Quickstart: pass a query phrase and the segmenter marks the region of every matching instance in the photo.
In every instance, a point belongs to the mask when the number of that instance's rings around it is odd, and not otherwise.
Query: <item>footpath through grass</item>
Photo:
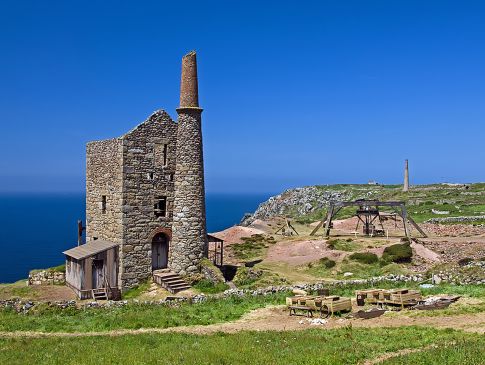
[[[431,345],[436,345],[445,348],[440,350],[427,351],[423,354],[410,355],[411,362],[388,362],[392,364],[481,364],[482,358],[479,349],[485,348],[485,340],[483,336],[472,335],[450,330],[439,330],[415,327],[385,329],[357,329],[347,328],[328,330],[320,328],[293,332],[241,332],[234,334],[194,335],[173,333],[156,335],[150,334],[108,337],[4,339],[0,341],[0,363],[5,364],[178,364],[286,364],[358,364],[367,359],[373,359],[383,355],[405,349],[424,348]],[[426,356],[426,362],[420,361],[420,356]]]

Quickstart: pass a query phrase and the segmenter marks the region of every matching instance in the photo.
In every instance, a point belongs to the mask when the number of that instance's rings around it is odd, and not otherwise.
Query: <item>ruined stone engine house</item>
[[[163,110],[156,111],[148,119],[121,137],[87,143],[86,178],[86,244],[66,251],[66,281],[77,293],[79,297],[85,297],[94,289],[106,286],[125,290],[138,284],[152,275],[155,270],[165,269],[182,276],[196,272],[201,259],[207,256],[207,241],[201,123],[202,110],[199,106],[196,54],[192,51],[182,58],[180,106],[177,110],[178,118],[177,123]]]

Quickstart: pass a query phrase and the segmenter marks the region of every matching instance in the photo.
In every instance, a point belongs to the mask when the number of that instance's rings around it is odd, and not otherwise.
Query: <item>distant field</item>
[[[307,364],[362,364],[364,361],[402,353],[402,357],[388,359],[382,364],[482,364],[485,345],[485,337],[449,330],[438,330],[416,327],[380,329],[355,329],[349,328],[327,330],[323,328],[289,332],[240,332],[235,334],[193,335],[184,334],[130,335],[111,337],[58,338],[20,339],[0,339],[0,363],[5,364],[178,364],[282,364],[286,365]],[[413,354],[409,350],[420,351]]]

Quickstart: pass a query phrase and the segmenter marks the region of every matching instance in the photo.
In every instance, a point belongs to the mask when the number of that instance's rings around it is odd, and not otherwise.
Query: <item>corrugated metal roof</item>
[[[68,250],[63,252],[66,255],[78,260],[86,258],[107,250],[114,247],[118,246],[119,244],[108,241],[102,240],[92,240],[85,244]]]

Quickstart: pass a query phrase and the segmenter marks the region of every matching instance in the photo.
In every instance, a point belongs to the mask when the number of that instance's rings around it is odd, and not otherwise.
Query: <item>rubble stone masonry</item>
[[[121,137],[102,141],[90,142],[87,146],[86,187],[86,240],[101,239],[120,244],[119,282],[122,290],[131,288],[152,275],[152,242],[155,234],[163,232],[169,240],[168,268],[182,275],[198,271],[201,259],[206,256],[207,246],[203,158],[202,153],[201,110],[198,106],[197,66],[195,52],[191,52],[182,59],[181,105],[177,124],[163,109],[155,112],[145,121]],[[166,208],[161,215],[157,205],[159,200],[166,201]]]
[[[196,272],[201,259],[206,256],[207,248],[207,242],[205,204],[204,171],[202,149],[201,114],[202,110],[198,108],[179,108],[176,167],[175,182],[175,191],[173,229],[173,242],[169,265],[172,270],[182,275]]]

